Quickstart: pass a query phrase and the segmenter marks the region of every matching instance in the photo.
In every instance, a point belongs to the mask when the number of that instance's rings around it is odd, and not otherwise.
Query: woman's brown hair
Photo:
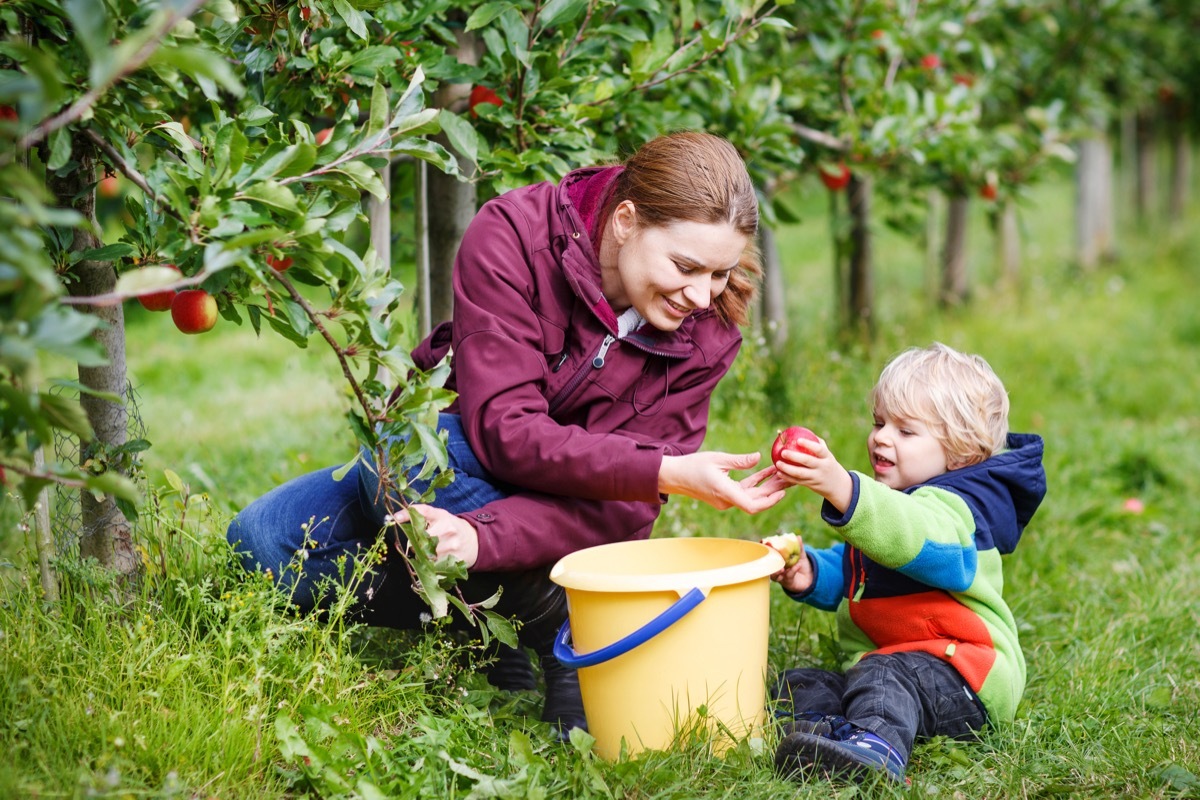
[[[617,179],[610,209],[627,199],[634,204],[640,223],[651,226],[664,226],[675,222],[686,221],[710,224],[726,222],[747,238],[748,243],[737,268],[732,271],[725,289],[714,301],[713,307],[723,321],[741,326],[748,323],[749,312],[762,272],[760,257],[756,242],[759,219],[758,200],[743,159],[730,142],[713,134],[685,131],[660,136],[648,142],[624,162],[624,169]]]

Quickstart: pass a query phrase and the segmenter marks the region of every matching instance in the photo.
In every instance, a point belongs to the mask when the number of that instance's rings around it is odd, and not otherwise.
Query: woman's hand
[[[735,455],[721,452],[704,451],[682,456],[664,456],[659,471],[659,489],[660,493],[684,495],[704,502],[720,510],[736,507],[747,513],[757,513],[773,506],[784,496],[784,491],[789,484],[777,475],[774,467],[768,467],[738,481],[730,477],[730,471],[754,468],[761,458],[758,453]]]
[[[439,559],[448,555],[452,555],[464,562],[468,569],[473,567],[478,557],[478,535],[476,529],[467,521],[445,510],[424,504],[413,504],[409,508],[416,510],[425,520],[427,533],[437,539],[436,555]],[[409,509],[403,509],[392,516],[397,523],[406,523],[410,521]]]

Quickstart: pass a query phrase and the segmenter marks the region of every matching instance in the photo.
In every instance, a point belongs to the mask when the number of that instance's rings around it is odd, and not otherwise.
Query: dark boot
[[[553,654],[553,647],[560,627],[567,618],[566,596],[563,588],[546,579],[526,587],[524,607],[518,617],[523,623],[517,632],[520,640],[538,656],[545,685],[545,699],[541,719],[552,724],[562,741],[567,741],[571,728],[588,729],[576,670],[562,665]]]
[[[530,691],[537,689],[537,680],[530,657],[524,649],[511,647],[496,641],[487,654],[492,661],[483,669],[489,683],[496,688],[506,691]]]
[[[560,627],[567,618],[567,604],[564,590],[548,578],[549,569],[536,569],[523,572],[505,573],[475,573],[463,588],[468,602],[480,602],[502,588],[501,596],[493,611],[511,619],[516,623],[519,642],[537,656],[546,686],[544,707],[541,718],[554,726],[560,738],[565,741],[571,728],[578,727],[586,730],[587,726],[576,671],[562,666],[553,655],[553,646]]]

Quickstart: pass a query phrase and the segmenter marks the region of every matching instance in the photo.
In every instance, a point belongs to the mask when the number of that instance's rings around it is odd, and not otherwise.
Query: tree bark
[[[949,197],[945,241],[942,258],[942,278],[939,297],[940,304],[944,306],[961,305],[968,300],[970,290],[966,249],[969,200],[967,196],[962,194],[956,194]]]
[[[426,170],[426,197],[428,244],[430,322],[434,326],[453,317],[452,279],[453,265],[461,239],[477,208],[477,191],[474,183],[463,181],[436,170]],[[469,85],[445,83],[435,93],[432,104],[437,107],[460,111],[466,104],[470,89]],[[475,34],[456,29],[457,46],[452,52],[460,63],[475,65],[479,63],[481,43]],[[459,158],[460,172],[467,173],[473,165]],[[442,135],[432,137],[444,146],[448,146],[448,140]]]
[[[121,398],[117,404],[84,392],[80,401],[95,434],[94,442],[80,447],[80,462],[84,469],[116,469],[119,456],[114,451],[126,443],[128,424],[125,402],[127,386],[123,306],[118,304],[79,307],[105,322],[93,335],[105,354],[107,365],[96,367],[78,366],[79,381],[83,386]],[[131,525],[111,496],[96,497],[88,490],[80,492],[81,509],[80,556],[94,558],[103,566],[126,578],[135,578],[139,572],[139,561],[134,549]],[[60,177],[50,176],[48,182],[60,205],[73,208],[84,217],[84,225],[75,229],[70,251],[78,253],[99,247],[102,243],[96,234],[98,226],[95,214],[95,152],[89,141],[77,136],[73,151],[78,163],[78,168]],[[115,287],[116,273],[112,263],[86,260],[77,261],[72,268],[68,291],[72,296],[85,297],[110,293]]]
[[[1111,151],[1105,125],[1097,120],[1094,135],[1079,142],[1076,169],[1076,243],[1078,264],[1086,272],[1097,268],[1101,261],[1112,257],[1115,252],[1115,236],[1113,218],[1112,181],[1113,169]]]
[[[1171,222],[1179,222],[1184,218],[1189,202],[1189,188],[1191,169],[1191,147],[1185,108],[1179,98],[1172,98],[1167,104],[1167,111],[1169,122],[1170,150],[1171,155],[1169,185],[1168,215]]]
[[[1137,115],[1136,135],[1135,209],[1137,222],[1144,227],[1153,221],[1157,191],[1156,150],[1156,126],[1153,112],[1144,110]]]
[[[763,331],[771,351],[777,354],[783,350],[788,338],[788,326],[786,296],[786,286],[776,237],[772,227],[762,224],[759,230],[760,246],[762,254],[764,271],[762,295],[762,309],[761,318]]]
[[[998,213],[997,226],[999,269],[1003,283],[1011,289],[1019,289],[1021,285],[1021,273],[1022,259],[1019,222],[1016,205],[1013,201],[1005,201]]]
[[[848,285],[848,298],[852,324],[856,331],[870,339],[874,337],[874,295],[873,250],[871,223],[871,204],[872,186],[870,178],[852,174],[848,187],[848,209],[850,219]]]

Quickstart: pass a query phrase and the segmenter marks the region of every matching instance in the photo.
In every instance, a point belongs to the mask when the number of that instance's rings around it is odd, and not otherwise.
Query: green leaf
[[[489,2],[481,5],[469,16],[464,29],[469,32],[486,26],[506,11],[516,5],[510,2]]]
[[[60,395],[45,393],[39,393],[40,410],[43,417],[54,427],[71,432],[85,442],[90,441],[94,438],[94,433],[85,413],[77,400]]]
[[[438,120],[443,131],[446,135],[451,147],[473,165],[478,165],[478,152],[482,148],[486,149],[486,142],[476,129],[465,118],[443,109],[439,113]]]
[[[354,33],[360,38],[365,40],[368,38],[368,34],[365,20],[360,12],[347,0],[332,0],[332,4],[337,13],[351,30]]]
[[[544,29],[553,27],[568,19],[579,19],[588,6],[588,0],[550,0],[540,10],[537,21],[540,27]]]
[[[300,212],[296,197],[287,187],[273,180],[269,180],[254,184],[243,192],[243,196],[290,214],[295,214]]]
[[[117,472],[111,471],[99,475],[85,476],[85,482],[88,488],[95,495],[109,495],[124,499],[135,504],[140,504],[141,496],[135,484],[127,477]]]
[[[71,143],[71,131],[66,127],[62,127],[50,134],[50,156],[47,162],[47,167],[51,170],[57,170],[63,167],[70,160],[72,152]]]
[[[85,251],[78,254],[78,261],[108,262],[133,255],[135,251],[133,247],[126,243],[115,243],[101,247]]]
[[[516,630],[510,620],[489,610],[485,610],[483,614],[487,628],[495,638],[507,645],[515,648],[520,646]],[[500,593],[498,592],[482,604],[485,609],[489,608],[499,599]]]
[[[163,266],[151,266],[123,273],[118,279],[113,292],[129,296],[136,296],[147,292],[160,290],[180,280],[182,276],[179,271]]]

